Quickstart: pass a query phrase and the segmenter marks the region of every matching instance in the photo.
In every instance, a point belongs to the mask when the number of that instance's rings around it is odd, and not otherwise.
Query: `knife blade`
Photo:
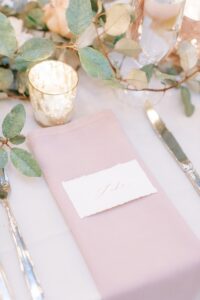
[[[195,169],[192,163],[182,149],[180,145],[177,141],[173,135],[168,129],[165,124],[162,120],[159,115],[153,107],[152,108],[151,102],[147,101],[146,100],[145,107],[145,111],[148,118],[153,128],[157,135],[162,141],[167,148],[170,153],[172,154],[176,161],[187,176],[190,181],[195,189],[198,193],[200,196],[200,177],[196,170]]]

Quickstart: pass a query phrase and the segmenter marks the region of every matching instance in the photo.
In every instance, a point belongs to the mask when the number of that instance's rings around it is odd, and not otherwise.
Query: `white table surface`
[[[99,300],[100,296],[96,288],[95,284],[62,216],[43,179],[35,179],[27,178],[19,174],[13,167],[9,165],[8,171],[12,187],[12,192],[10,196],[11,205],[33,259],[37,273],[45,293],[45,300]],[[95,80],[89,79],[81,70],[74,119],[106,109],[111,109],[118,117],[124,130],[144,161],[166,192],[168,196],[195,234],[200,238],[200,198],[196,193],[188,180],[156,136],[147,120],[143,110],[138,104],[142,97],[138,94],[131,95],[116,91]],[[200,95],[193,95],[193,101],[196,106],[195,114],[190,118],[185,117],[180,97],[178,91],[170,90],[165,96],[156,94],[156,98],[160,100],[156,108],[186,152],[200,173]],[[10,236],[6,217],[4,211],[0,207],[0,261],[4,267],[16,300],[30,300],[23,277],[19,269],[16,253]],[[26,101],[27,122],[24,130],[25,134],[38,127],[34,119],[30,104]],[[2,121],[4,115],[19,101],[13,100],[0,100],[0,120]]]

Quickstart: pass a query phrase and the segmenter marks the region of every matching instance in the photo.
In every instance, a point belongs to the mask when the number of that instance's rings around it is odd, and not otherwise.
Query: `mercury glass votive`
[[[41,125],[46,126],[51,126],[63,124],[67,122],[71,119],[74,106],[74,99],[76,95],[77,86],[78,80],[78,76],[76,71],[70,66],[62,62],[58,61],[51,60],[47,60],[39,63],[32,67],[29,72],[28,76],[29,82],[29,88],[30,98],[32,105],[34,113],[35,118]]]

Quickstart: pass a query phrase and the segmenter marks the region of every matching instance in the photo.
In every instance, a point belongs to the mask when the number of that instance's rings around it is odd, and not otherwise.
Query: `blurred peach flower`
[[[69,4],[69,0],[51,0],[48,4],[44,6],[44,21],[49,29],[51,31],[61,35],[64,37],[70,38],[71,34],[67,23],[66,16],[66,10]]]

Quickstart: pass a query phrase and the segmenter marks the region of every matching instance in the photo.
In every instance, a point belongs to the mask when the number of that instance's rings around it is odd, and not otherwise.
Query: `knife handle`
[[[183,168],[187,176],[196,190],[199,195],[200,195],[200,176],[194,168],[191,162],[187,162],[189,163],[183,164]]]

